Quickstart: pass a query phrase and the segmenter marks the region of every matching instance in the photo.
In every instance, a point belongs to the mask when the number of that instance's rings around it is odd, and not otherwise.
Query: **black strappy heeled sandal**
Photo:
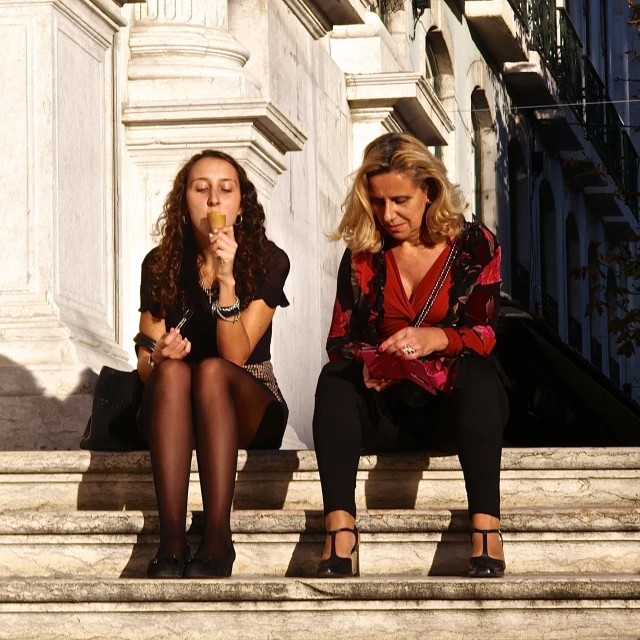
[[[331,538],[331,554],[329,558],[320,562],[317,572],[317,577],[322,578],[331,578],[356,577],[360,575],[359,566],[359,532],[355,524],[353,529],[347,528],[342,528],[335,530],[326,532]],[[355,543],[353,547],[349,558],[338,557],[335,550],[336,546],[336,535],[342,532],[351,532],[355,537]]]
[[[497,533],[500,538],[501,544],[503,544],[502,532],[498,529],[482,530],[473,528],[471,534],[472,542],[474,533],[480,533],[483,537],[482,555],[469,558],[468,572],[470,577],[481,577],[486,578],[503,577],[506,567],[505,561],[495,558],[489,557],[488,552],[487,535],[491,533]]]

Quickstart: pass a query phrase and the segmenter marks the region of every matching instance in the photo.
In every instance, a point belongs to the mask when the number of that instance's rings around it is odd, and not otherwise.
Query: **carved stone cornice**
[[[242,100],[232,99],[222,99],[213,101],[190,101],[182,103],[180,101],[139,103],[125,107],[123,111],[123,122],[129,129],[134,128],[138,129],[136,137],[140,143],[140,137],[147,137],[153,127],[181,126],[177,134],[188,136],[188,127],[200,125],[222,124],[226,126],[236,123],[247,123],[264,133],[274,146],[282,152],[301,150],[306,140],[306,136],[274,106],[272,102],[263,98],[247,98]],[[150,134],[149,142],[154,138]]]
[[[421,73],[395,73],[346,74],[347,98],[351,109],[376,108],[393,108],[411,131],[429,145],[441,145],[446,143],[449,134],[455,129],[437,95]]]
[[[314,39],[319,39],[331,31],[334,25],[359,24],[364,22],[366,10],[361,0],[282,0],[289,8]]]

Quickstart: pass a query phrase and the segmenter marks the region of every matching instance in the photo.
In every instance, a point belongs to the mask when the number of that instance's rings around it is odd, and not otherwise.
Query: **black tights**
[[[407,406],[399,397],[392,387],[381,393],[365,388],[361,365],[353,361],[341,360],[328,363],[322,371],[317,385],[313,423],[313,434],[323,494],[325,515],[337,510],[346,511],[356,517],[355,495],[357,467],[362,448],[378,450],[405,450],[429,448],[435,427],[448,429],[455,442],[464,476],[470,515],[481,513],[500,518],[500,494],[499,487],[502,434],[508,415],[508,404],[505,391],[492,365],[480,357],[465,357],[460,377],[451,394],[437,394],[426,406],[417,408]]]
[[[149,443],[154,481],[161,526],[159,557],[184,554],[186,547],[185,529],[190,470],[194,438],[198,464],[204,512],[204,531],[197,555],[222,560],[227,556],[231,538],[230,516],[239,448],[279,448],[287,421],[283,408],[272,393],[252,375],[240,367],[218,358],[209,358],[193,366],[179,360],[166,360],[156,366],[145,387],[141,413],[140,426]]]

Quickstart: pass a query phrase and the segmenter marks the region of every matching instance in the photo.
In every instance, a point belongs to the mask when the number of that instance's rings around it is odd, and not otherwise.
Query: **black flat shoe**
[[[188,543],[184,557],[175,556],[160,558],[156,556],[150,562],[147,569],[147,577],[154,579],[179,579],[183,577],[184,569],[190,558],[190,551]]]
[[[500,537],[501,544],[503,544],[502,534],[499,529],[485,530],[473,529],[471,533],[481,533],[483,537],[483,542],[482,555],[470,558],[469,563],[468,572],[470,577],[491,578],[503,576],[506,568],[506,563],[502,560],[490,557],[488,553],[487,535],[491,533],[497,533]]]
[[[236,553],[232,544],[228,556],[224,560],[220,561],[214,559],[210,556],[206,558],[195,556],[191,557],[184,570],[184,577],[192,579],[215,578],[223,578],[231,576],[234,562],[236,558]]]
[[[317,577],[322,578],[331,578],[356,577],[360,575],[359,566],[359,533],[357,527],[354,525],[353,529],[343,528],[326,532],[331,538],[331,556],[326,560],[322,560],[319,564],[317,572]],[[336,535],[341,532],[349,532],[355,535],[355,543],[353,547],[349,558],[344,558],[337,556],[335,549],[335,541]]]

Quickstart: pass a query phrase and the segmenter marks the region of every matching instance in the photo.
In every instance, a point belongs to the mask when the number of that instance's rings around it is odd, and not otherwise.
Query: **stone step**
[[[144,577],[147,564],[157,551],[159,528],[158,512],[23,512],[4,513],[0,521],[0,577]],[[504,509],[502,527],[509,570],[520,574],[545,573],[637,573],[640,563],[640,508],[526,509]],[[403,575],[459,575],[465,573],[470,549],[467,513],[438,510],[408,511],[370,510],[359,514],[358,523],[361,533],[361,571],[363,576],[394,574]],[[231,518],[238,558],[233,570],[236,575],[311,576],[315,573],[324,541],[322,512],[315,511],[234,511]],[[193,552],[197,547],[202,529],[202,513],[189,514],[187,525]]]
[[[79,451],[0,452],[0,510],[117,510],[130,509],[153,510],[156,506],[148,452],[102,453]],[[503,507],[605,506],[640,507],[640,448],[538,448],[534,449],[504,449],[501,488]],[[362,456],[357,479],[357,502],[360,508],[444,508],[455,509],[466,508],[466,495],[457,456],[438,456],[422,452]],[[234,500],[235,509],[319,509],[322,505],[315,453],[306,451],[241,451],[238,460],[238,476]],[[195,454],[192,463],[189,508],[196,511],[202,507]]]
[[[640,576],[520,576],[512,575],[498,580],[477,580],[466,578],[405,577],[361,578],[342,580],[242,578],[214,581],[170,581],[82,579],[17,579],[0,581],[0,640],[30,640],[52,638],[69,640],[106,639],[164,640],[168,636],[193,640],[285,638],[292,640],[326,637],[348,640],[413,639],[422,637],[447,640],[457,638],[526,640],[538,637],[557,640],[594,639],[628,639],[640,637]]]

